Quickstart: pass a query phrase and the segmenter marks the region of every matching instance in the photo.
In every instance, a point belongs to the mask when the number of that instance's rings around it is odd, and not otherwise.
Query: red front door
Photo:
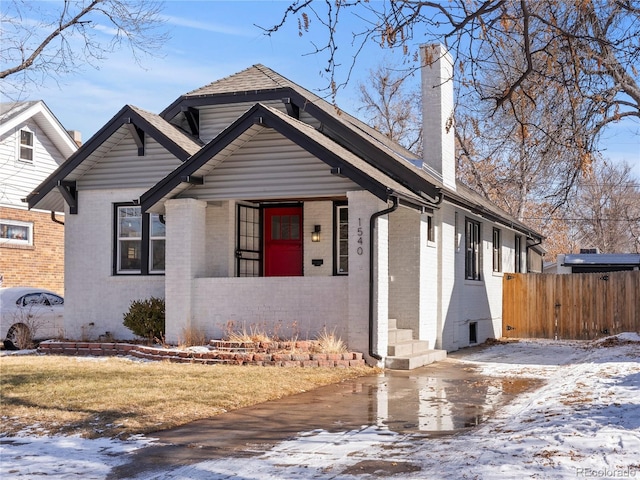
[[[302,229],[302,207],[266,207],[264,211],[264,276],[302,276],[303,256]]]

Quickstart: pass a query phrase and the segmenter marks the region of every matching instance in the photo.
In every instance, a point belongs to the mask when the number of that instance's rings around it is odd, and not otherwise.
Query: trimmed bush
[[[148,298],[150,299],[132,301],[128,312],[124,314],[124,326],[131,330],[135,335],[148,339],[150,343],[155,340],[160,342],[164,339],[165,327],[165,303],[164,299],[153,297]]]

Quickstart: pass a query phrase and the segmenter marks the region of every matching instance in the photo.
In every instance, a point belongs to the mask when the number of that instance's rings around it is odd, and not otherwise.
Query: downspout
[[[64,225],[64,222],[57,219],[54,211],[51,211],[51,220],[56,223],[62,225]]]
[[[527,272],[528,274],[529,266],[529,250],[534,247],[542,244],[543,240],[543,238],[539,238],[541,239],[536,243],[534,243],[530,245],[526,245],[525,247],[527,266]],[[543,263],[541,266],[541,270],[543,273],[544,269],[544,261],[543,259]]]
[[[391,207],[384,210],[373,213],[370,218],[370,229],[369,233],[370,237],[369,270],[369,356],[377,360],[382,360],[382,357],[375,351],[374,340],[374,267],[374,234],[376,225],[376,221],[378,217],[388,214],[396,210],[399,205],[399,199],[394,195],[391,199],[393,203]]]

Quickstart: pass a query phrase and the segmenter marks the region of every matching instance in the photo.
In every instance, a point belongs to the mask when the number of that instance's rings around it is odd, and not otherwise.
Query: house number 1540
[[[356,251],[358,255],[362,255],[363,253],[363,246],[362,248],[363,242],[363,230],[361,224],[361,218],[358,218],[358,223],[359,225],[357,229],[357,236],[358,236],[357,240],[358,246]]]

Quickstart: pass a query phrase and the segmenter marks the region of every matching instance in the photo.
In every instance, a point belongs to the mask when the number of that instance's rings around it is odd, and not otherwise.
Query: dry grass
[[[187,328],[183,328],[180,336],[179,347],[183,348],[195,346],[201,346],[207,344],[207,337],[205,331],[192,326]]]
[[[347,352],[347,348],[345,344],[341,338],[336,336],[335,331],[327,331],[326,329],[318,335],[316,342],[316,347],[319,353],[327,353],[331,354],[336,353],[343,353]]]
[[[2,356],[0,360],[0,403],[2,407],[0,434],[10,435],[24,429],[50,434],[80,434],[86,437],[123,437],[175,427],[192,421],[217,415],[227,411],[301,392],[350,378],[376,373],[375,369],[368,367],[343,369],[319,368],[280,368],[249,366],[212,366],[158,362],[140,363],[121,358],[93,359],[52,356]]]

